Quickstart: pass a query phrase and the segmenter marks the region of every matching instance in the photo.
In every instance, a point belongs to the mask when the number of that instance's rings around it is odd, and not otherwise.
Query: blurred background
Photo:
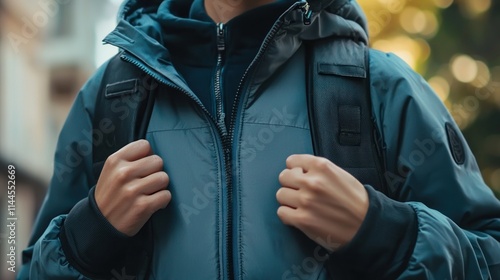
[[[81,86],[98,66],[115,53],[116,49],[101,44],[102,38],[113,29],[120,0],[0,0],[0,162],[1,174],[6,174],[8,164],[15,164],[17,171],[17,253],[19,270],[21,251],[27,244],[32,224],[45,193],[52,171],[52,163],[57,137],[74,98]],[[367,15],[372,46],[377,49],[395,53],[426,78],[449,110],[464,133],[477,159],[485,180],[500,198],[500,30],[500,1],[485,0],[359,0]],[[3,225],[0,229],[0,279],[14,279],[14,275],[6,270],[6,230]],[[0,219],[6,222],[7,199],[5,190],[0,195]],[[0,184],[6,187],[6,175],[1,175]]]

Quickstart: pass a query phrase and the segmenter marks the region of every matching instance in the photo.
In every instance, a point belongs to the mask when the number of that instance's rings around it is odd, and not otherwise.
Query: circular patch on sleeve
[[[450,123],[446,123],[445,128],[446,128],[447,136],[451,153],[455,161],[458,165],[460,165],[464,164],[465,160],[465,153],[463,141],[461,139],[458,132],[455,130],[454,126]]]

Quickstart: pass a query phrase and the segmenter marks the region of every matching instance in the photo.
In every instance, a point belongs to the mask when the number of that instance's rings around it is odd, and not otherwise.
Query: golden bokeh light
[[[490,180],[495,188],[500,188],[500,169],[494,170],[491,174]]]
[[[401,25],[406,32],[413,34],[418,34],[423,35],[427,37],[432,37],[437,32],[438,26],[438,21],[436,17],[433,13],[428,11],[424,11],[414,7],[409,7],[404,9],[399,18]]]
[[[399,13],[403,10],[407,3],[407,0],[377,0],[383,6],[390,12],[394,14],[398,14]],[[410,0],[408,0],[408,1],[412,1]]]
[[[425,15],[423,11],[414,7],[409,7],[405,9],[404,9],[400,16],[400,23],[404,30],[410,33],[418,33],[422,32],[425,28],[426,24],[426,20]]]
[[[451,71],[455,78],[459,81],[463,83],[469,83],[475,80],[478,75],[478,65],[474,59],[469,56],[465,55],[459,55],[452,58],[450,66],[451,66]]]
[[[437,18],[435,14],[429,11],[425,11],[424,14],[425,14],[426,22],[425,28],[420,33],[425,36],[429,38],[434,36],[437,32],[439,28],[439,23]]]
[[[442,77],[438,76],[435,76],[428,81],[430,85],[438,96],[443,102],[447,100],[449,96],[450,92],[450,85],[448,81]]]
[[[422,39],[417,39],[416,41],[418,44],[420,48],[420,59],[423,61],[425,61],[430,57],[431,53],[431,48],[426,40]]]
[[[470,84],[477,88],[482,88],[486,87],[489,83],[491,79],[491,76],[489,68],[484,62],[480,61],[476,61],[478,72],[478,73],[476,77]]]
[[[383,40],[378,40],[373,43],[373,48],[380,50],[384,52],[391,52],[395,54],[405,61],[408,65],[414,69],[416,69],[419,63],[423,61],[429,57],[430,53],[430,48],[428,44],[423,40],[418,39],[416,40],[411,38],[407,36],[399,36]]]
[[[466,12],[467,14],[473,17],[478,16],[484,13],[490,9],[492,4],[492,0],[466,0],[464,1]]]
[[[370,35],[371,47],[382,51],[395,53],[414,69],[425,77],[437,95],[448,109],[460,128],[465,129],[471,126],[486,125],[483,110],[500,110],[500,64],[492,53],[499,48],[489,48],[490,42],[485,39],[490,38],[496,46],[499,40],[494,32],[486,31],[485,26],[494,28],[499,14],[496,0],[423,0],[419,1],[409,0],[357,0],[366,13]],[[488,164],[484,164],[485,180],[495,188],[500,198],[500,171],[496,165],[487,171]],[[483,152],[482,158],[483,164],[487,153]],[[477,42],[484,39],[484,44]],[[482,138],[485,134],[476,136]]]
[[[447,8],[452,5],[454,1],[452,0],[433,0],[434,4],[438,7],[443,9]]]

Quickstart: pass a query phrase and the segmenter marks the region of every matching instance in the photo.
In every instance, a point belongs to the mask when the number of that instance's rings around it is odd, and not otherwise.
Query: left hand
[[[284,224],[296,227],[313,240],[328,250],[333,251],[339,247],[351,241],[365,219],[369,204],[368,194],[365,188],[356,178],[327,159],[310,155],[291,155],[286,162],[287,169],[281,172],[279,179],[282,186],[278,191],[276,196],[280,206],[277,214]]]

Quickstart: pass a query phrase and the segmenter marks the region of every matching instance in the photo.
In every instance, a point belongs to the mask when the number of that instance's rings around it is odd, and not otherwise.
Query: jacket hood
[[[314,40],[326,38],[331,36],[338,37],[349,37],[357,41],[362,41],[368,44],[367,20],[361,8],[355,0],[311,0],[307,1],[301,0],[279,0],[277,1],[289,2],[291,7],[293,5],[301,6],[308,3],[312,12],[311,25],[294,28],[300,34],[300,38],[304,40]],[[183,12],[182,7],[189,7],[194,0],[125,0],[121,6],[118,15],[118,20],[123,20],[140,29],[150,36],[156,39],[161,39],[161,27],[157,19],[157,13],[171,13],[171,16],[183,18],[187,16]],[[164,9],[158,9],[163,5]]]

